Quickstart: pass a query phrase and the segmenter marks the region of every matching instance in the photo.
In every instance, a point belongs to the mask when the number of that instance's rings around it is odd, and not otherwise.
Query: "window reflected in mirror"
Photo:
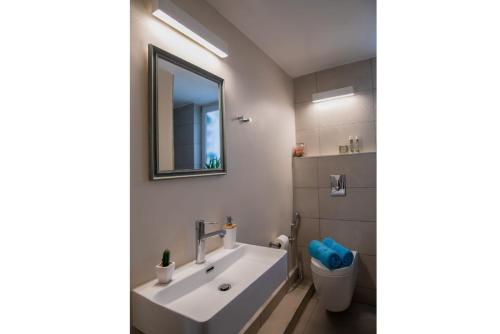
[[[150,61],[155,69],[152,82],[154,91],[152,104],[153,132],[153,139],[154,145],[152,179],[196,175],[200,173],[225,173],[224,161],[223,138],[222,89],[222,79],[215,76],[157,48],[151,46],[149,51],[154,53],[154,58],[150,53]]]

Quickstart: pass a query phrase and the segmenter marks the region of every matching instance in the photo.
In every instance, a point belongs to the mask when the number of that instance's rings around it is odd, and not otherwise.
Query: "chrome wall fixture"
[[[252,122],[252,118],[250,117],[246,117],[243,115],[236,117],[236,120],[240,121],[242,123],[247,123]]]
[[[337,175],[330,175],[331,190],[331,194],[329,194],[333,197],[337,197],[346,196],[346,175],[344,174],[341,174]]]

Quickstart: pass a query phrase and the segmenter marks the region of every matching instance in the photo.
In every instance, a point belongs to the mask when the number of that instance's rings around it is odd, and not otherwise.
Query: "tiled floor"
[[[376,332],[376,308],[369,305],[357,303],[352,303],[349,309],[343,312],[335,313],[329,312],[322,308],[318,301],[316,293],[311,299],[305,309],[297,323],[296,327],[292,333],[296,334],[375,334]]]
[[[287,327],[291,321],[304,299],[308,298],[313,290],[311,281],[305,280],[292,291],[288,291],[279,304],[273,311],[269,317],[262,325],[257,334],[269,334],[284,333]]]

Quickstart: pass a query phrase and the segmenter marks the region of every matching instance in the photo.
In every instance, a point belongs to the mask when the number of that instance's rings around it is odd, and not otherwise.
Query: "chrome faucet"
[[[205,239],[212,237],[217,235],[222,238],[227,232],[223,229],[205,234],[205,224],[218,224],[215,222],[209,222],[202,220],[198,220],[195,222],[196,234],[196,264],[201,264],[205,262]]]

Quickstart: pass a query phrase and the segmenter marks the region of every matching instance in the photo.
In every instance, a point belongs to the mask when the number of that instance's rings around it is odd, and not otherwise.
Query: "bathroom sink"
[[[287,279],[287,251],[247,244],[239,243],[232,249],[220,248],[206,255],[206,262],[202,264],[189,263],[175,270],[172,280],[169,284],[159,284],[155,279],[132,290],[132,325],[147,334],[186,333],[193,334],[198,333],[231,334],[238,333],[247,322],[272,293]]]

